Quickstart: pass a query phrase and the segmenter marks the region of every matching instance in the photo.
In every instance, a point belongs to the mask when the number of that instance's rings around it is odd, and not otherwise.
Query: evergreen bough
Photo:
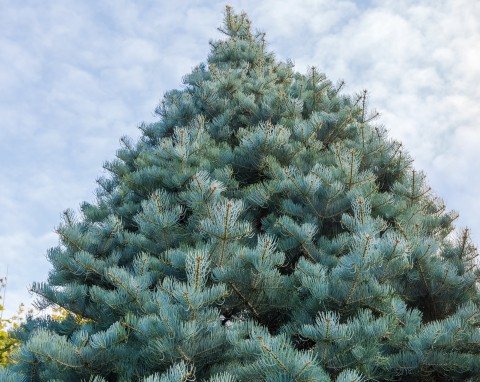
[[[386,131],[372,121],[376,115],[366,109],[367,93],[346,97],[314,67],[305,75],[294,72],[291,62],[279,62],[265,48],[264,33],[252,33],[249,18],[227,8],[223,29],[226,40],[211,42],[212,49],[206,64],[201,64],[184,78],[184,89],[169,91],[156,111],[160,117],[157,123],[141,125],[142,135],[136,145],[124,137],[116,159],[104,165],[111,175],[98,179],[97,203],[81,205],[82,218],[67,210],[57,231],[61,244],[47,253],[53,268],[46,283],[32,284],[43,306],[60,306],[72,313],[64,320],[32,319],[15,335],[24,342],[13,365],[0,373],[1,381],[140,381],[149,382],[202,381],[218,382],[265,381],[478,381],[480,377],[480,330],[477,254],[466,230],[452,240],[455,216],[429,189],[421,172],[415,171],[401,144],[387,137]]]

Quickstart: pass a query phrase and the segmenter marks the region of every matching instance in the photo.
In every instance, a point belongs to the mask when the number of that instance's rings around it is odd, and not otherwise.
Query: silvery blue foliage
[[[477,254],[465,230],[455,239],[453,233],[455,216],[430,190],[423,174],[413,169],[410,158],[373,119],[377,115],[366,110],[366,91],[349,97],[312,67],[307,74],[295,73],[291,62],[279,62],[265,47],[264,34],[253,32],[246,14],[234,14],[228,6],[222,31],[227,39],[212,42],[209,58],[184,78],[185,88],[168,92],[157,110],[158,122],[140,125],[142,136],[136,144],[124,137],[116,159],[104,164],[109,175],[99,179],[96,203],[83,203],[79,218],[69,209],[57,230],[61,244],[47,253],[52,266],[48,281],[32,285],[41,307],[60,306],[71,313],[65,320],[31,318],[15,334],[23,343],[16,357],[17,363],[0,372],[1,381],[142,381],[147,382],[204,381],[217,382],[278,381],[471,381],[480,379],[480,331]]]

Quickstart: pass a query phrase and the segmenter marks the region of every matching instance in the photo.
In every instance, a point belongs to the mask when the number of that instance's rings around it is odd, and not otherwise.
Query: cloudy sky
[[[166,91],[181,86],[181,78],[208,56],[209,40],[222,37],[216,28],[221,24],[225,5],[223,1],[45,0],[0,0],[0,276],[8,275],[5,316],[12,314],[21,302],[31,303],[32,299],[27,290],[32,281],[45,281],[50,267],[45,257],[47,249],[58,243],[53,231],[66,207],[78,210],[81,201],[94,201],[95,180],[102,174],[102,163],[114,157],[120,136],[139,137],[139,123],[155,121],[153,111]],[[382,1],[298,0],[248,0],[228,2],[238,11],[247,11],[256,28],[266,32],[269,45],[279,59],[292,59],[300,73],[313,64],[334,82],[345,80],[347,94],[369,89],[370,106],[381,113],[380,122],[388,128],[392,136],[402,141],[415,160],[415,168],[425,171],[434,192],[446,201],[448,208],[460,211],[458,227],[471,227],[474,242],[480,245],[480,203],[478,198],[480,161],[477,155],[480,145],[480,2],[469,0]]]

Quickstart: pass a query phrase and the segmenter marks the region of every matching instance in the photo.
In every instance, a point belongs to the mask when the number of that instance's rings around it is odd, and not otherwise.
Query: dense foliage
[[[81,218],[66,210],[64,222],[57,229],[61,244],[47,253],[53,268],[47,282],[33,285],[44,306],[59,305],[76,315],[62,321],[31,319],[16,335],[23,342],[16,364],[0,375],[4,380],[49,381],[245,381],[460,381],[480,379],[480,345],[476,253],[465,230],[452,240],[455,217],[431,191],[399,143],[388,138],[386,131],[374,123],[375,114],[366,110],[367,92],[348,97],[313,67],[306,75],[294,72],[291,62],[279,62],[265,49],[264,33],[253,34],[247,17],[227,10],[223,29],[227,39],[211,42],[212,49],[207,61],[184,78],[185,88],[168,92],[157,110],[159,122],[141,126],[142,138],[135,144],[124,138],[116,159],[104,165],[111,175],[98,179],[97,202],[83,204]]]

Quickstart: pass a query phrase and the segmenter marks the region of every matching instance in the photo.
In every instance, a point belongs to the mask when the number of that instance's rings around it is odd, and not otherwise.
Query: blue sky
[[[63,210],[78,207],[83,200],[94,201],[95,179],[103,174],[102,163],[114,157],[120,136],[139,137],[139,123],[155,121],[153,112],[166,90],[181,87],[181,78],[208,56],[210,39],[222,38],[216,28],[221,25],[225,1],[146,1],[118,0],[90,1],[55,0],[34,1],[0,0],[0,277],[8,273],[6,315],[13,314],[21,302],[31,303],[32,299],[27,290],[32,281],[45,281],[50,267],[45,256],[49,247],[58,244],[54,231]],[[379,122],[387,127],[392,137],[400,140],[415,159],[415,168],[424,171],[435,193],[446,201],[447,207],[460,212],[459,227],[469,226],[476,245],[480,244],[479,160],[480,130],[480,3],[472,0],[378,1],[297,0],[229,1],[236,11],[247,11],[256,28],[266,32],[269,45],[279,59],[292,59],[300,73],[313,64],[333,81],[345,80],[347,94],[369,89],[371,107],[382,113]]]

